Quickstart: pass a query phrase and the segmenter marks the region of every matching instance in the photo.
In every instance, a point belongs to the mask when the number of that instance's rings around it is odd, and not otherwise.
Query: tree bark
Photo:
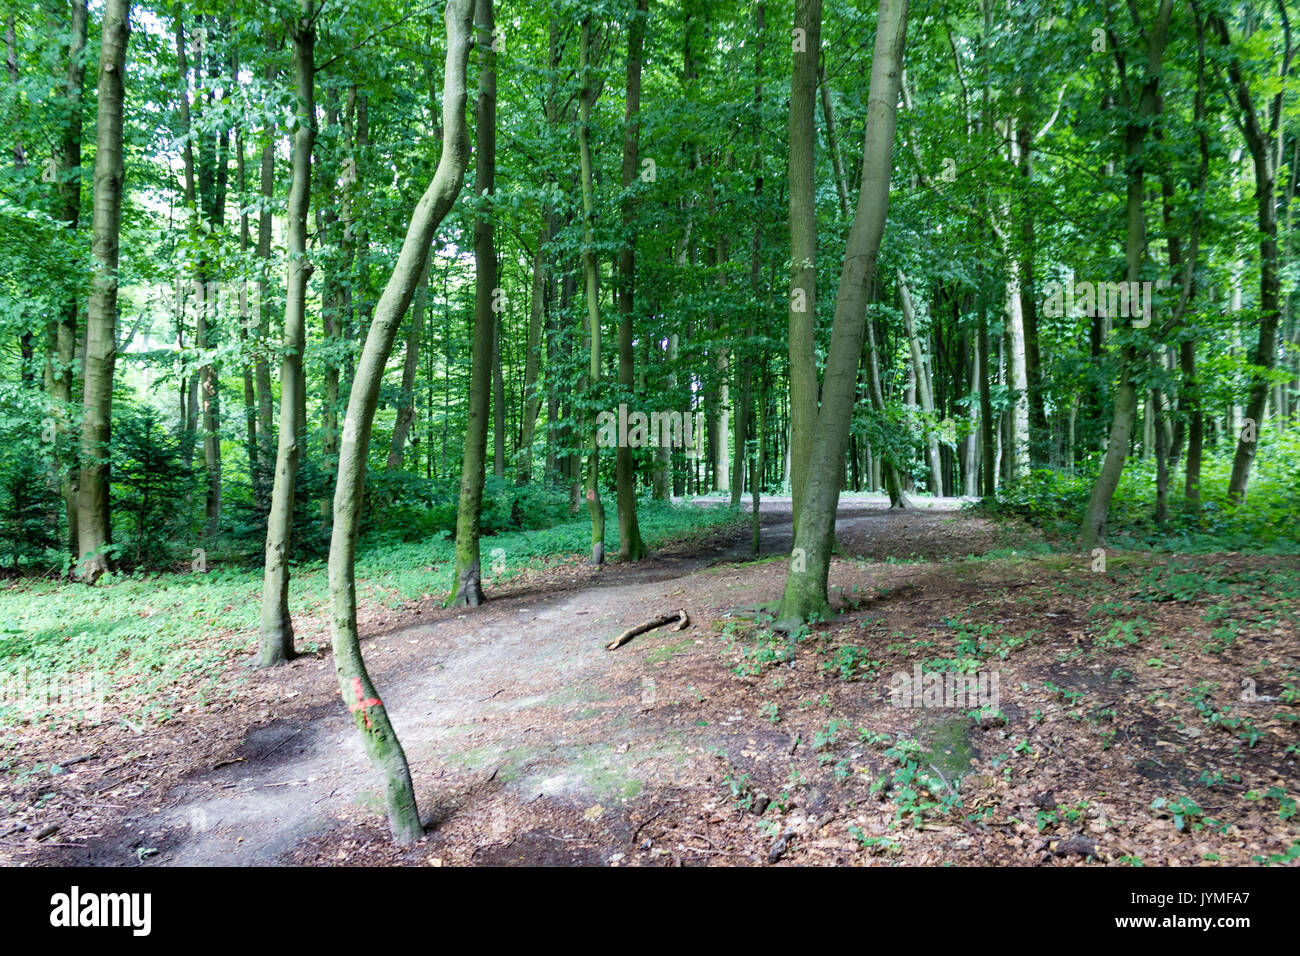
[[[486,209],[477,215],[474,222],[475,298],[470,390],[457,520],[454,578],[446,606],[479,606],[483,600],[480,543],[480,523],[485,472],[495,335],[494,292],[496,285],[495,235],[492,216]],[[494,191],[495,159],[496,56],[493,46],[494,19],[493,0],[477,0],[475,15],[480,68],[475,116],[475,191],[480,198],[490,199]],[[451,7],[447,13],[450,36]]]
[[[619,381],[622,394],[631,394],[635,381],[634,354],[634,302],[636,271],[637,211],[631,192],[639,174],[639,140],[642,58],[649,11],[649,0],[637,0],[635,12],[628,29],[628,46],[626,70],[625,117],[622,162],[622,183],[625,195],[622,211],[626,239],[618,254]],[[637,561],[644,557],[647,550],[639,530],[636,508],[636,483],[634,450],[620,441],[616,451],[616,487],[621,561]]]
[[[493,473],[496,478],[504,478],[506,451],[506,405],[503,368],[502,339],[503,310],[494,309],[492,316],[492,375],[493,449]]]
[[[427,259],[414,295],[405,344],[402,382],[395,423],[385,467],[386,471],[399,471],[403,468],[404,455],[415,414],[415,390],[427,303],[430,255]]]
[[[880,0],[878,21],[869,87],[867,129],[857,210],[847,240],[822,393],[803,504],[777,624],[789,632],[829,609],[827,579],[842,472],[857,385],[857,371],[862,350],[868,290],[873,280],[889,202],[896,114],[906,30],[907,0]]]
[[[1282,94],[1279,88],[1268,111],[1268,127],[1262,126],[1238,56],[1233,51],[1228,58],[1228,73],[1240,111],[1240,126],[1253,161],[1255,179],[1260,258],[1259,335],[1251,361],[1250,384],[1244,417],[1254,426],[1243,427],[1239,436],[1228,487],[1229,500],[1244,501],[1268,400],[1270,373],[1276,361],[1281,289],[1276,200],[1276,159],[1273,149],[1282,110]],[[1231,39],[1225,21],[1220,16],[1210,16],[1209,23],[1223,48],[1231,50]],[[1285,83],[1291,57],[1289,47],[1280,72],[1279,83]]]
[[[373,766],[383,775],[387,816],[395,843],[412,843],[424,835],[406,757],[365,667],[360,648],[356,611],[355,555],[360,526],[369,443],[385,367],[399,325],[427,263],[433,236],[461,190],[468,156],[468,136],[465,119],[467,59],[471,40],[472,0],[449,0],[446,8],[447,50],[444,86],[442,152],[432,182],[416,205],[394,269],[374,310],[350,394],[340,449],[329,562],[333,654],[340,691],[363,741]],[[492,42],[491,0],[480,0],[480,38],[488,50]]]
[[[98,81],[97,126],[94,185],[92,252],[95,272],[88,307],[83,413],[80,444],[81,461],[78,494],[78,548],[81,558],[77,573],[81,580],[92,584],[109,566],[108,548],[111,538],[109,486],[112,388],[116,353],[116,330],[121,209],[124,179],[123,146],[124,65],[129,33],[129,0],[106,0],[102,20]]]
[[[594,174],[590,143],[591,115],[597,93],[591,77],[591,22],[588,14],[581,23],[580,60],[581,86],[578,133],[583,204],[583,260],[587,314],[586,320],[589,343],[588,395],[594,398],[598,393],[601,374],[601,322],[599,304],[598,275],[594,228],[595,211]],[[585,494],[592,525],[590,564],[599,565],[604,563],[604,539],[605,515],[599,492],[599,449],[597,437],[596,414],[591,411],[588,427],[588,455]]]
[[[269,131],[260,155],[258,237],[256,252],[258,263],[259,314],[254,365],[254,377],[258,411],[259,468],[252,477],[256,504],[259,510],[269,507],[269,486],[273,480],[274,466],[267,463],[274,434],[272,385],[267,351],[270,341],[270,316],[271,304],[269,300],[273,219],[271,210],[275,185],[275,144]],[[265,77],[269,84],[275,80],[276,70],[272,63],[268,63]],[[268,35],[268,50],[274,47],[274,38]]]
[[[916,380],[920,408],[930,420],[936,415],[931,378],[921,348],[916,329],[914,305],[904,276],[900,268],[897,276],[906,332]],[[931,471],[930,492],[937,497],[944,495],[943,477],[938,438],[931,427],[927,426],[926,443],[928,463]]]
[[[540,396],[538,385],[541,360],[542,336],[547,309],[548,270],[546,246],[550,238],[549,230],[545,224],[539,231],[533,264],[532,285],[524,376],[524,406],[520,442],[516,460],[516,483],[520,486],[527,486],[532,480],[533,453],[536,434],[536,424],[540,410]]]
[[[803,48],[792,51],[791,82],[788,123],[788,207],[791,257],[788,318],[789,413],[790,428],[789,451],[792,512],[796,526],[802,506],[818,406],[819,388],[815,356],[816,302],[816,246],[817,230],[815,196],[816,101],[821,44],[822,0],[796,0],[794,29],[803,31]],[[828,130],[832,130],[828,87],[824,89]]]
[[[1131,283],[1138,283],[1146,248],[1144,201],[1144,141],[1152,119],[1158,112],[1161,65],[1172,12],[1172,0],[1163,0],[1148,34],[1145,76],[1136,110],[1131,110],[1125,129],[1127,164],[1127,197],[1126,280]],[[1129,449],[1137,403],[1137,390],[1133,378],[1136,348],[1129,344],[1121,347],[1119,383],[1114,396],[1112,421],[1106,453],[1089,503],[1080,537],[1081,549],[1091,551],[1104,540],[1109,504],[1118,485]]]
[[[78,557],[78,502],[79,470],[74,449],[70,448],[72,427],[70,420],[74,387],[78,332],[78,300],[75,289],[69,288],[60,303],[56,334],[54,367],[50,376],[51,394],[59,409],[58,418],[60,485],[66,515],[68,554]],[[87,0],[73,0],[71,7],[71,32],[66,56],[65,91],[69,119],[63,130],[58,159],[58,181],[57,186],[59,217],[75,242],[80,216],[81,199],[82,103],[85,71],[84,56],[88,22]]]
[[[287,217],[288,264],[280,380],[280,416],[275,469],[267,527],[259,643],[259,663],[262,668],[284,664],[294,656],[293,629],[288,600],[295,486],[305,428],[305,378],[303,369],[307,286],[312,268],[306,256],[307,227],[311,185],[312,153],[315,141],[314,50],[314,0],[299,0],[299,16],[290,26],[293,48],[293,67],[298,99],[292,150],[292,176],[289,191]]]

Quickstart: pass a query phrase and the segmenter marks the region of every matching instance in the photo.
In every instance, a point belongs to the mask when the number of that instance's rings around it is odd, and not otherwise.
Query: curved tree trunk
[[[329,561],[333,656],[340,690],[375,768],[383,775],[388,820],[395,842],[411,843],[424,835],[406,757],[363,662],[356,617],[355,554],[364,497],[364,484],[372,425],[386,364],[399,325],[427,263],[433,235],[460,193],[468,157],[468,135],[465,117],[467,60],[471,41],[472,0],[449,0],[445,16],[448,41],[444,87],[442,152],[434,178],[415,208],[396,265],[375,308],[355,375],[342,431]],[[485,49],[491,49],[491,0],[480,0],[480,12],[486,7]]]

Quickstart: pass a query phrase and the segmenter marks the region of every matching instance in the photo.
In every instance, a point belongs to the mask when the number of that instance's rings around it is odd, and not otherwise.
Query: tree
[[[816,294],[815,114],[822,13],[822,0],[796,0],[788,130],[789,152],[790,293],[788,319],[790,456],[792,511],[797,525],[803,499],[806,476],[810,461],[818,403],[818,385],[815,350]],[[827,111],[828,129],[834,123]]]
[[[84,582],[93,583],[109,566],[108,547],[111,543],[109,487],[109,456],[113,376],[116,353],[116,330],[122,194],[125,175],[122,150],[125,58],[129,32],[129,0],[106,0],[103,13],[99,62],[92,254],[95,262],[95,273],[88,307],[83,419],[81,432],[77,522],[81,559],[77,573]]]
[[[625,121],[622,163],[622,183],[625,195],[623,206],[625,241],[619,251],[617,264],[619,327],[618,347],[621,394],[630,394],[635,384],[634,353],[634,300],[637,230],[635,206],[631,193],[639,173],[639,140],[642,58],[649,6],[648,0],[638,0],[629,28],[626,74]],[[637,519],[633,448],[620,441],[616,451],[616,484],[621,560],[639,561],[646,554]]]
[[[844,461],[857,386],[858,366],[863,347],[867,292],[876,274],[876,262],[888,208],[898,98],[906,32],[907,0],[880,0],[867,111],[867,130],[856,213],[846,243],[825,374],[803,502],[799,517],[785,589],[777,616],[780,628],[790,631],[829,608],[827,588],[830,554]]]
[[[591,76],[592,36],[591,18],[588,14],[581,22],[580,65],[581,82],[578,133],[583,204],[583,249],[582,254],[586,308],[586,328],[589,344],[589,361],[587,387],[589,410],[587,465],[585,493],[592,524],[590,564],[601,565],[604,561],[604,541],[605,515],[599,492],[599,453],[597,417],[594,410],[595,397],[599,392],[601,373],[601,323],[598,282],[599,272],[595,247],[595,205],[594,172],[590,141],[592,111],[598,92]]]
[[[384,707],[366,670],[360,649],[356,609],[355,560],[362,511],[369,442],[384,370],[399,325],[427,263],[434,234],[461,191],[468,157],[468,134],[465,116],[467,67],[474,5],[470,0],[449,0],[445,13],[447,52],[444,76],[442,153],[434,176],[413,212],[395,267],[375,307],[349,399],[340,449],[329,563],[333,653],[338,684],[373,765],[383,775],[388,818],[394,841],[407,844],[424,835],[407,761]],[[485,32],[491,45],[490,0],[480,0],[480,40]]]
[[[1146,251],[1144,192],[1144,146],[1147,133],[1160,105],[1159,84],[1172,11],[1172,0],[1163,0],[1149,30],[1144,30],[1133,9],[1135,25],[1146,40],[1146,63],[1136,103],[1129,102],[1129,116],[1124,128],[1126,155],[1126,278],[1129,283],[1139,282]],[[1119,383],[1114,396],[1114,408],[1107,450],[1086,512],[1079,543],[1083,550],[1092,550],[1103,540],[1110,501],[1119,482],[1129,450],[1137,404],[1137,391],[1134,380],[1137,349],[1132,332],[1121,347]],[[1110,36],[1120,74],[1120,89],[1127,100],[1129,95],[1122,47]]]
[[[1270,385],[1269,373],[1276,361],[1281,291],[1280,261],[1277,231],[1276,177],[1279,158],[1274,152],[1279,144],[1278,130],[1282,119],[1283,89],[1291,67],[1292,55],[1290,26],[1284,2],[1277,4],[1284,24],[1285,46],[1272,98],[1262,123],[1239,57],[1232,49],[1230,34],[1222,16],[1211,15],[1209,25],[1222,47],[1229,50],[1228,71],[1232,94],[1237,102],[1240,116],[1234,117],[1242,133],[1254,164],[1260,254],[1259,333],[1251,364],[1249,395],[1246,407],[1246,424],[1238,438],[1228,489],[1230,498],[1237,501],[1244,499],[1268,400]]]
[[[59,217],[74,238],[80,221],[82,192],[81,186],[82,110],[88,13],[86,0],[75,0],[71,5],[71,29],[66,55],[65,89],[67,117],[58,153],[58,177]],[[70,287],[64,296],[58,316],[50,381],[50,391],[53,399],[62,406],[58,419],[60,434],[69,430],[65,411],[73,399],[78,332],[78,297],[75,287]],[[62,470],[60,489],[64,501],[69,555],[77,556],[79,544],[77,510],[79,470],[75,463],[60,459]]]
[[[293,657],[293,628],[289,605],[289,581],[295,487],[304,438],[306,382],[303,369],[307,285],[312,269],[306,255],[308,208],[310,200],[312,155],[315,139],[315,18],[320,12],[315,0],[299,0],[298,16],[290,25],[298,106],[293,134],[292,167],[287,224],[289,257],[280,380],[280,414],[275,473],[267,524],[258,660],[263,668],[283,664]]]
[[[475,295],[469,405],[466,427],[456,531],[456,560],[453,582],[447,605],[479,606],[484,599],[481,584],[480,523],[485,476],[487,431],[496,337],[496,309],[502,293],[498,286],[494,225],[490,208],[481,208],[474,221]],[[492,0],[477,0],[477,21],[480,67],[475,126],[475,189],[478,201],[486,204],[492,202],[495,185],[496,59]]]

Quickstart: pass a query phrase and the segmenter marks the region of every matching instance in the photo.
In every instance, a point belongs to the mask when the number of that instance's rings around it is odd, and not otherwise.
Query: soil
[[[390,844],[378,784],[337,691],[328,649],[267,672],[233,661],[227,677],[234,699],[144,729],[112,718],[79,733],[23,740],[19,761],[63,763],[65,773],[23,784],[6,775],[11,821],[0,820],[0,853],[11,863],[44,865],[380,865],[1039,864],[1251,862],[1256,855],[1284,854],[1297,838],[1296,820],[1279,821],[1277,800],[1241,800],[1242,792],[1277,787],[1296,796],[1296,706],[1276,703],[1282,687],[1260,672],[1256,743],[1244,750],[1238,735],[1189,723],[1179,693],[1198,681],[1217,682],[1219,701],[1232,700],[1252,662],[1300,663],[1294,613],[1258,621],[1228,650],[1208,654],[1198,646],[1207,628],[1194,601],[1160,603],[1137,642],[1095,652],[1096,579],[1086,555],[1012,556],[1011,549],[1033,547],[1033,532],[963,513],[958,500],[923,501],[902,513],[873,496],[847,496],[841,503],[830,583],[836,615],[807,634],[789,663],[772,653],[763,613],[780,595],[791,538],[789,499],[763,502],[761,555],[753,557],[748,530],[718,533],[668,548],[637,564],[561,565],[499,590],[479,609],[444,609],[431,602],[361,620],[365,658],[408,756],[429,835],[413,847]],[[944,654],[972,628],[1006,652],[987,660],[1000,679],[1001,712],[973,717],[967,708],[894,707],[889,682],[928,654]],[[680,607],[690,616],[688,629],[659,628],[612,652],[604,646],[624,629]],[[1193,792],[1213,827],[1151,809],[1154,799]],[[1226,573],[1245,573],[1295,559],[1216,557]],[[1113,588],[1129,593],[1128,577],[1148,559],[1112,560]],[[1220,790],[1197,784],[1205,769],[1228,770]],[[1146,667],[1154,648],[1175,666]]]

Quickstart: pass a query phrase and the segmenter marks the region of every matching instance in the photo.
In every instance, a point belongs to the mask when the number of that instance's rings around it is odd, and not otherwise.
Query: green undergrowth
[[[1269,432],[1261,442],[1244,503],[1230,502],[1226,491],[1232,465],[1231,454],[1207,454],[1203,462],[1200,508],[1190,509],[1184,499],[1184,473],[1177,467],[1170,476],[1167,504],[1168,516],[1163,525],[1155,522],[1156,482],[1154,461],[1129,459],[1107,515],[1107,546],[1113,548],[1188,553],[1238,552],[1300,554],[1300,471],[1294,465],[1300,458],[1300,428],[1280,434]],[[1093,488],[1098,460],[1073,470],[1037,469],[1018,481],[999,490],[995,497],[968,506],[972,511],[1000,517],[1015,516],[1044,531],[1058,546],[1073,550]]]
[[[185,703],[205,707],[220,696],[219,679],[233,656],[252,653],[256,644],[261,594],[261,570],[214,560],[205,572],[108,574],[92,587],[46,579],[20,579],[0,585],[0,727],[98,718],[100,697],[124,705],[136,720],[161,721],[174,717]],[[373,536],[362,540],[356,568],[359,605],[395,609],[425,597],[444,597],[452,572],[454,541],[441,536],[418,541],[397,541]],[[589,551],[591,523],[584,512],[544,530],[504,533],[481,539],[485,584],[489,590],[533,569],[582,559]],[[746,517],[730,509],[644,501],[637,507],[641,533],[650,547],[748,522]],[[329,598],[325,562],[315,561],[293,567],[290,608],[299,621],[298,649],[310,652],[329,640],[326,631],[302,625],[303,615],[323,618]],[[607,524],[606,554],[617,556],[617,524]]]

